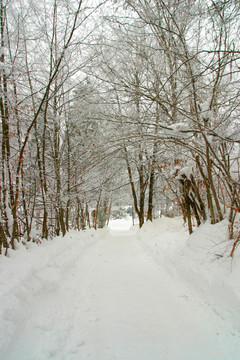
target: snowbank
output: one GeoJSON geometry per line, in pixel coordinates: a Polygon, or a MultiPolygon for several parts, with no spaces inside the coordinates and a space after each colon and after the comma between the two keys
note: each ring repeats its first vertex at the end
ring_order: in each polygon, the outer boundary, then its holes
{"type": "Polygon", "coordinates": [[[229,319],[235,328],[240,329],[240,248],[237,249],[233,259],[229,257],[231,247],[231,243],[227,239],[227,221],[225,220],[217,224],[212,225],[208,222],[196,229],[193,234],[189,236],[186,228],[183,227],[183,223],[181,218],[172,219],[163,217],[156,220],[152,223],[148,222],[138,231],[138,235],[147,250],[157,263],[161,263],[170,274],[179,280],[186,282],[193,291],[197,292],[206,303],[220,316],[224,319],[229,319]]]}
{"type": "Polygon", "coordinates": [[[28,310],[29,306],[34,300],[43,295],[56,290],[63,279],[65,274],[69,268],[73,267],[85,249],[93,244],[98,239],[99,239],[106,230],[99,231],[91,230],[80,232],[70,231],[64,238],[57,237],[50,241],[44,241],[39,245],[29,242],[26,246],[22,245],[18,245],[18,249],[15,251],[10,250],[8,257],[0,255],[0,271],[1,275],[0,290],[0,297],[1,301],[0,312],[0,348],[4,354],[4,350],[8,345],[6,339],[14,338],[14,333],[20,330],[21,321],[28,316],[28,310]]]}

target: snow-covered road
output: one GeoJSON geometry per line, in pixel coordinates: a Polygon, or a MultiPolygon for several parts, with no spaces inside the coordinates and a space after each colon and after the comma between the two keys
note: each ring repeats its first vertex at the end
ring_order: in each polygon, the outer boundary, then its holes
{"type": "Polygon", "coordinates": [[[64,261],[63,254],[55,258],[48,278],[47,274],[43,277],[50,285],[44,286],[39,296],[35,296],[20,318],[16,330],[3,355],[0,354],[0,360],[88,360],[236,360],[240,359],[240,336],[232,331],[231,325],[220,319],[216,314],[182,283],[179,282],[165,272],[164,268],[156,264],[143,248],[134,232],[110,231],[102,233],[101,239],[93,243],[82,253],[77,253],[78,249],[71,246],[65,250],[64,257],[69,259],[68,264],[54,283],[54,270],[59,269],[64,261]],[[52,280],[55,286],[51,286],[52,280]]]}

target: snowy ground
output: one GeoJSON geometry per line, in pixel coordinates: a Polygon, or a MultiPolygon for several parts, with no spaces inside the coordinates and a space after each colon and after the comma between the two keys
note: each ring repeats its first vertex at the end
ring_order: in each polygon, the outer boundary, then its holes
{"type": "MultiPolygon", "coordinates": [[[[162,219],[152,224],[146,224],[140,232],[127,221],[112,221],[109,229],[68,234],[64,239],[58,238],[38,246],[32,244],[28,250],[22,247],[7,258],[0,257],[1,280],[0,285],[0,360],[6,360],[138,360],[240,360],[240,326],[239,257],[231,265],[224,256],[215,261],[216,246],[209,248],[210,234],[219,230],[222,237],[223,231],[208,225],[189,239],[180,219],[162,219]],[[230,295],[225,294],[225,290],[229,291],[230,295]]],[[[223,242],[217,247],[217,251],[223,250],[223,242]]]]}

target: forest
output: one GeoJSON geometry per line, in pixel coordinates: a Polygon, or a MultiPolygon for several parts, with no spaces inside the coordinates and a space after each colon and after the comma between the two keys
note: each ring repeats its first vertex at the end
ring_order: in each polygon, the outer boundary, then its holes
{"type": "Polygon", "coordinates": [[[0,199],[0,253],[7,254],[9,248],[14,249],[18,241],[39,241],[66,234],[70,229],[84,230],[89,227],[100,228],[106,224],[114,207],[128,205],[137,216],[140,228],[145,221],[164,215],[170,217],[182,215],[190,233],[209,219],[212,225],[228,218],[232,257],[240,240],[239,212],[240,208],[240,121],[240,5],[238,0],[46,0],[0,0],[0,124],[1,128],[0,199]]]}

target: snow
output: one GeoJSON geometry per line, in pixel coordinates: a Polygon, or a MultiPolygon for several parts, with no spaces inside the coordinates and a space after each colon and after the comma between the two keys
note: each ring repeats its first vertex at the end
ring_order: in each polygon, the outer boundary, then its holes
{"type": "Polygon", "coordinates": [[[184,230],[181,217],[173,219],[163,217],[151,223],[146,223],[141,230],[138,235],[142,241],[147,251],[151,254],[155,261],[176,279],[183,281],[209,306],[223,319],[230,322],[235,327],[237,331],[240,331],[240,286],[239,282],[240,272],[240,252],[238,248],[233,259],[229,256],[232,244],[228,239],[228,223],[227,218],[218,224],[212,225],[208,221],[195,230],[191,236],[189,236],[186,229],[184,230]],[[147,231],[151,233],[151,237],[145,236],[147,231]],[[161,236],[158,234],[161,228],[161,236]]]}
{"type": "Polygon", "coordinates": [[[129,217],[125,218],[127,219],[121,219],[111,220],[109,226],[110,229],[120,231],[127,231],[131,230],[132,224],[132,219],[129,217]]]}
{"type": "Polygon", "coordinates": [[[216,225],[207,224],[199,228],[189,237],[180,218],[172,219],[162,217],[152,223],[147,222],[141,230],[131,226],[131,219],[114,220],[110,222],[109,226],[101,230],[87,230],[79,233],[72,231],[64,238],[58,237],[51,241],[45,241],[40,245],[29,243],[27,248],[21,244],[17,251],[10,251],[9,257],[0,256],[1,281],[0,286],[0,360],[69,360],[73,359],[108,360],[112,359],[137,360],[238,360],[240,348],[240,294],[239,287],[240,259],[237,252],[232,263],[224,250],[226,250],[226,221],[216,225]]]}
{"type": "Polygon", "coordinates": [[[190,178],[190,177],[193,173],[193,167],[189,166],[185,166],[187,167],[183,167],[178,173],[178,177],[180,180],[183,175],[185,175],[189,180],[190,178]]]}
{"type": "Polygon", "coordinates": [[[210,119],[212,117],[212,113],[210,109],[210,105],[209,101],[206,101],[200,105],[201,110],[202,114],[202,118],[208,120],[206,119],[210,119]]]}
{"type": "Polygon", "coordinates": [[[169,128],[173,130],[174,133],[180,133],[185,131],[185,132],[189,130],[189,128],[187,124],[186,123],[178,122],[180,123],[176,123],[169,126],[169,128]]]}
{"type": "Polygon", "coordinates": [[[175,136],[186,138],[191,134],[191,132],[187,124],[187,123],[186,123],[181,122],[170,125],[164,124],[162,125],[167,127],[164,130],[164,132],[166,135],[175,136]]]}

